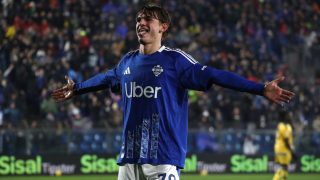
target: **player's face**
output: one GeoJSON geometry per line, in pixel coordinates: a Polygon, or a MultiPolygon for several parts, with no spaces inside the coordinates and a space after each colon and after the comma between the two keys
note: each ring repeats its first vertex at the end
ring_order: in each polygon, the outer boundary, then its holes
{"type": "Polygon", "coordinates": [[[138,37],[139,43],[144,45],[154,43],[160,41],[161,41],[162,33],[164,30],[163,24],[157,19],[153,17],[149,16],[144,15],[146,14],[139,14],[136,20],[136,32],[138,37]]]}

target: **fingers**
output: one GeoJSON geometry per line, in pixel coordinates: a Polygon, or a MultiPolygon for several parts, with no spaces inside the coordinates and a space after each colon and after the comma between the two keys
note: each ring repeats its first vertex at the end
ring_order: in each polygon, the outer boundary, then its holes
{"type": "Polygon", "coordinates": [[[283,89],[281,89],[280,93],[272,99],[270,100],[277,104],[282,106],[287,103],[289,103],[292,99],[294,95],[294,93],[283,89]]]}
{"type": "Polygon", "coordinates": [[[282,89],[281,90],[279,95],[280,97],[279,98],[287,103],[293,98],[295,94],[292,92],[282,89]]]}
{"type": "Polygon", "coordinates": [[[68,87],[66,86],[64,86],[61,88],[53,91],[53,93],[59,93],[65,91],[69,90],[68,89],[68,87]]]}
{"type": "MultiPolygon", "coordinates": [[[[283,89],[278,86],[274,85],[270,85],[270,91],[266,93],[266,97],[272,102],[282,106],[286,103],[289,103],[292,99],[294,95],[294,93],[287,90],[283,89]]],[[[280,80],[281,82],[281,78],[279,79],[275,79],[278,81],[280,80]]]]}
{"type": "Polygon", "coordinates": [[[66,87],[68,86],[64,86],[64,87],[53,91],[51,95],[51,96],[56,102],[60,102],[64,101],[68,99],[72,96],[72,91],[71,91],[66,87]]]}
{"type": "Polygon", "coordinates": [[[285,95],[290,96],[288,97],[292,97],[296,94],[287,90],[284,90],[283,88],[283,92],[281,92],[285,95]]]}
{"type": "Polygon", "coordinates": [[[281,92],[280,97],[284,99],[285,101],[289,101],[293,98],[294,94],[294,93],[287,91],[282,91],[282,94],[281,92]]]}
{"type": "Polygon", "coordinates": [[[70,84],[72,80],[67,76],[65,76],[65,80],[67,81],[67,84],[70,84]]]}
{"type": "Polygon", "coordinates": [[[51,95],[54,100],[58,101],[65,98],[65,91],[54,91],[51,95]]]}
{"type": "Polygon", "coordinates": [[[291,99],[283,96],[278,96],[280,97],[276,98],[277,101],[283,103],[289,103],[290,100],[291,99]]]}
{"type": "Polygon", "coordinates": [[[65,76],[65,78],[67,82],[68,86],[70,83],[71,85],[74,84],[74,81],[70,78],[67,76],[65,76]]]}
{"type": "Polygon", "coordinates": [[[273,82],[277,84],[278,84],[286,78],[283,76],[280,77],[272,81],[273,82]]]}
{"type": "Polygon", "coordinates": [[[66,100],[70,98],[72,94],[70,93],[72,92],[61,92],[59,93],[54,93],[51,95],[53,99],[57,102],[61,102],[66,100]]]}
{"type": "Polygon", "coordinates": [[[72,91],[67,91],[64,95],[66,99],[69,99],[72,95],[72,91]]]}
{"type": "Polygon", "coordinates": [[[54,100],[56,101],[54,102],[58,103],[66,101],[66,100],[70,98],[59,98],[54,100]]]}
{"type": "Polygon", "coordinates": [[[67,82],[69,82],[70,78],[69,77],[65,75],[64,77],[67,82]]]}
{"type": "Polygon", "coordinates": [[[62,102],[66,100],[66,98],[62,97],[64,98],[54,98],[55,102],[60,103],[58,102],[62,102]]]}
{"type": "Polygon", "coordinates": [[[288,103],[288,100],[287,99],[280,96],[279,97],[275,97],[271,99],[268,99],[274,103],[279,104],[277,105],[282,105],[284,103],[288,103]]]}

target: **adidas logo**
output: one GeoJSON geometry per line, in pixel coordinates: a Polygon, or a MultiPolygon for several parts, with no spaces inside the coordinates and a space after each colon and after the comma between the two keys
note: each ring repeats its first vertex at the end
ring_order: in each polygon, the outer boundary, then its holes
{"type": "Polygon", "coordinates": [[[129,75],[130,73],[130,68],[129,67],[124,71],[124,75],[129,75]]]}

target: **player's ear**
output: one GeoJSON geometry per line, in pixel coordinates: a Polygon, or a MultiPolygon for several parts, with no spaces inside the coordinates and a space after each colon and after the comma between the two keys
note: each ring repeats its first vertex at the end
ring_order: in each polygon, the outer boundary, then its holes
{"type": "Polygon", "coordinates": [[[159,33],[163,33],[167,31],[169,27],[170,26],[166,23],[161,23],[160,27],[161,25],[159,32],[159,33]]]}

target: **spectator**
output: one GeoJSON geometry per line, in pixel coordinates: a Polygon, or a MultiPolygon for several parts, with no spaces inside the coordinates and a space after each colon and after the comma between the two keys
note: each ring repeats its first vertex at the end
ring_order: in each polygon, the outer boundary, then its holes
{"type": "Polygon", "coordinates": [[[92,124],[91,120],[87,117],[85,117],[83,116],[78,108],[71,106],[71,114],[70,114],[72,122],[72,129],[75,130],[82,131],[82,130],[86,131],[91,129],[92,128],[92,124]]]}
{"type": "Polygon", "coordinates": [[[256,154],[258,150],[258,146],[254,144],[254,142],[251,136],[249,135],[247,135],[244,140],[243,147],[243,153],[246,155],[252,155],[256,154]]]}
{"type": "Polygon", "coordinates": [[[318,115],[313,122],[313,130],[314,130],[319,133],[320,131],[320,115],[318,115]]]}
{"type": "MultiPolygon", "coordinates": [[[[122,53],[136,48],[135,32],[130,28],[134,26],[133,20],[135,9],[142,1],[137,1],[132,5],[126,0],[121,2],[109,1],[62,1],[58,3],[47,3],[43,1],[26,2],[22,1],[1,1],[0,10],[0,77],[1,82],[0,93],[0,105],[3,110],[9,109],[12,95],[19,98],[18,111],[29,122],[28,126],[46,116],[43,106],[51,100],[47,98],[37,98],[40,93],[44,91],[48,92],[59,86],[64,74],[68,74],[76,81],[81,81],[97,73],[114,66],[122,53]]],[[[301,61],[308,65],[308,71],[313,72],[320,69],[317,49],[320,45],[319,34],[319,3],[309,3],[305,1],[284,2],[270,1],[195,1],[187,0],[182,3],[178,1],[167,1],[162,4],[172,12],[172,19],[178,20],[171,35],[165,43],[169,46],[180,48],[187,51],[202,63],[222,69],[230,70],[242,75],[253,81],[267,81],[274,78],[280,71],[290,79],[296,80],[284,85],[291,89],[301,92],[289,108],[303,121],[308,128],[312,128],[313,121],[319,113],[317,109],[320,96],[318,91],[312,90],[317,88],[317,83],[310,85],[307,83],[313,78],[317,81],[318,77],[300,76],[301,66],[297,65],[290,69],[281,68],[292,64],[297,56],[288,56],[292,51],[287,52],[283,49],[296,47],[295,53],[303,54],[301,61]]],[[[232,128],[232,117],[237,119],[238,128],[245,128],[245,123],[260,121],[258,127],[272,128],[274,118],[262,112],[273,111],[274,106],[268,106],[267,102],[256,97],[250,97],[230,91],[221,91],[216,87],[208,92],[208,96],[196,94],[190,98],[197,98],[198,102],[206,101],[205,104],[190,103],[190,128],[196,125],[201,113],[206,109],[220,121],[213,120],[216,128],[222,124],[224,128],[232,128]],[[244,102],[251,108],[232,108],[244,102]]],[[[106,92],[107,96],[97,93],[92,96],[77,99],[77,106],[87,116],[93,118],[93,127],[111,127],[122,126],[119,122],[110,117],[118,117],[119,101],[115,102],[105,99],[110,92],[106,92]],[[93,111],[83,108],[89,103],[95,104],[93,111]],[[107,102],[111,104],[104,109],[98,109],[107,102]]],[[[54,110],[51,115],[58,121],[63,116],[66,129],[71,117],[64,115],[59,111],[54,110]]],[[[4,113],[4,121],[7,121],[6,117],[4,113]]],[[[68,108],[66,103],[64,109],[68,108]]],[[[42,123],[37,122],[40,127],[42,123]]]]}

